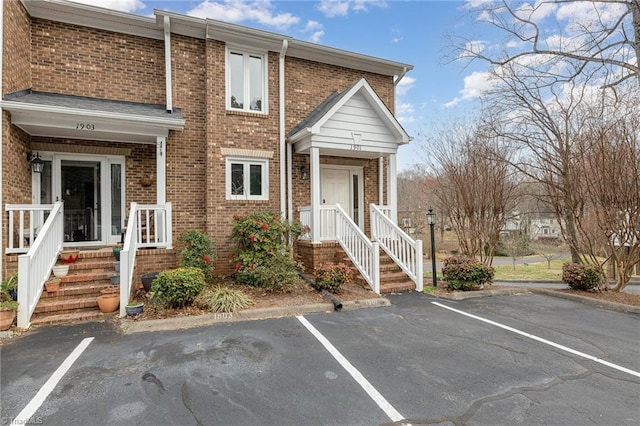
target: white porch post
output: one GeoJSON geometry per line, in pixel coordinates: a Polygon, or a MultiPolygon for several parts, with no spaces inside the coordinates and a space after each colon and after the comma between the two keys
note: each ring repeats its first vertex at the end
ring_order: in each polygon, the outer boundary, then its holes
{"type": "Polygon", "coordinates": [[[321,200],[320,187],[320,171],[319,148],[313,146],[310,150],[310,164],[311,186],[311,203],[312,207],[311,212],[311,222],[312,242],[316,243],[320,241],[321,234],[320,211],[321,200]]]}
{"type": "MultiPolygon", "coordinates": [[[[156,143],[156,172],[157,176],[156,180],[157,184],[156,190],[157,196],[156,204],[161,205],[166,205],[166,137],[158,136],[156,143]]],[[[162,222],[165,216],[156,214],[155,218],[158,236],[162,241],[166,241],[166,237],[164,234],[165,226],[162,222]]]]}
{"type": "Polygon", "coordinates": [[[379,191],[379,201],[378,205],[382,207],[383,206],[385,205],[384,196],[384,186],[383,182],[384,176],[384,157],[379,157],[378,165],[379,177],[378,175],[379,191]]]}
{"type": "Polygon", "coordinates": [[[390,209],[390,219],[397,225],[397,158],[396,154],[390,154],[388,164],[388,174],[387,195],[388,205],[390,209]]]}

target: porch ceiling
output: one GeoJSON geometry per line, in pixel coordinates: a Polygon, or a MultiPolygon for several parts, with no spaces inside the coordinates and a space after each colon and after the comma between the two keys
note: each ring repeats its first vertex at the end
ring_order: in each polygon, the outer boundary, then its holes
{"type": "Polygon", "coordinates": [[[7,95],[0,105],[11,113],[11,122],[32,136],[55,137],[77,139],[141,143],[156,143],[157,137],[167,137],[169,130],[183,130],[185,122],[179,110],[174,109],[173,113],[168,113],[163,105],[143,104],[40,92],[25,91],[19,93],[7,95]]]}

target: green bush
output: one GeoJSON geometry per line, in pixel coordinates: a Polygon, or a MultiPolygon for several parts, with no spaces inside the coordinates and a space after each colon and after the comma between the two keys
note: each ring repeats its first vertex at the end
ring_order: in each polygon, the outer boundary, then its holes
{"type": "Polygon", "coordinates": [[[206,290],[197,297],[195,303],[202,308],[215,312],[235,312],[251,305],[251,299],[241,291],[239,290],[228,288],[219,288],[211,290],[206,290]]]}
{"type": "Polygon", "coordinates": [[[236,279],[242,283],[264,288],[268,291],[282,291],[298,280],[297,270],[298,266],[292,257],[292,250],[290,242],[302,233],[302,227],[296,222],[292,224],[282,221],[278,213],[266,212],[256,212],[241,216],[234,216],[234,222],[231,238],[237,245],[233,253],[233,259],[236,264],[236,279]]]}
{"type": "Polygon", "coordinates": [[[160,272],[153,282],[151,290],[156,298],[167,303],[172,307],[176,308],[191,305],[195,299],[205,286],[205,281],[203,273],[200,269],[193,267],[187,267],[164,271],[160,272]]]}
{"type": "Polygon", "coordinates": [[[353,273],[352,269],[343,263],[336,264],[329,262],[330,263],[320,264],[318,269],[314,270],[316,287],[326,290],[334,294],[339,289],[342,284],[350,283],[353,278],[353,273]]]}
{"type": "Polygon", "coordinates": [[[488,267],[474,258],[470,258],[462,256],[449,257],[444,259],[443,271],[443,277],[446,282],[449,289],[467,291],[478,288],[486,284],[490,284],[493,280],[495,273],[493,267],[488,267]]]}
{"type": "Polygon", "coordinates": [[[196,267],[202,271],[205,279],[208,283],[212,281],[214,267],[212,263],[215,257],[213,247],[213,243],[209,235],[199,230],[190,230],[182,233],[179,238],[178,243],[180,262],[180,267],[196,267]]]}
{"type": "Polygon", "coordinates": [[[567,262],[563,264],[562,271],[562,278],[563,282],[567,283],[570,288],[576,290],[592,290],[597,288],[602,281],[602,276],[600,271],[597,266],[567,262]]]}

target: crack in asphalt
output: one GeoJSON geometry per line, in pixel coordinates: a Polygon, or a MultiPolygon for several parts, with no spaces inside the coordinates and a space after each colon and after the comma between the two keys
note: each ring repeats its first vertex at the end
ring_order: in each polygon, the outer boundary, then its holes
{"type": "Polygon", "coordinates": [[[194,411],[192,406],[193,402],[190,396],[189,391],[187,386],[187,382],[184,382],[181,387],[181,396],[182,402],[185,407],[191,414],[198,425],[202,425],[204,424],[196,415],[194,411]]]}

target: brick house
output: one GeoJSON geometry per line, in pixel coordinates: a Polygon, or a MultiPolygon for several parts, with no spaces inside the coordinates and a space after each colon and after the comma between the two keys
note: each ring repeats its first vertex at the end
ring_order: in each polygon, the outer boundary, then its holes
{"type": "MultiPolygon", "coordinates": [[[[141,273],[176,266],[174,239],[185,230],[200,229],[212,236],[216,246],[216,273],[231,274],[229,238],[234,214],[262,210],[280,212],[287,220],[300,220],[311,229],[296,246],[307,269],[336,256],[336,252],[367,252],[363,259],[353,259],[373,288],[381,273],[370,269],[384,236],[392,236],[396,220],[396,152],[411,139],[393,116],[395,86],[413,66],[296,40],[290,37],[208,19],[203,19],[157,10],[152,18],[57,0],[10,0],[3,2],[2,65],[2,240],[6,255],[2,257],[3,278],[18,270],[21,285],[29,288],[19,308],[31,316],[59,249],[80,248],[82,259],[101,258],[105,248],[124,243],[121,262],[121,301],[125,301],[141,273]],[[19,255],[29,257],[21,268],[19,255]],[[375,229],[386,229],[377,239],[375,229]]],[[[408,269],[421,268],[421,255],[408,269]]]]}

